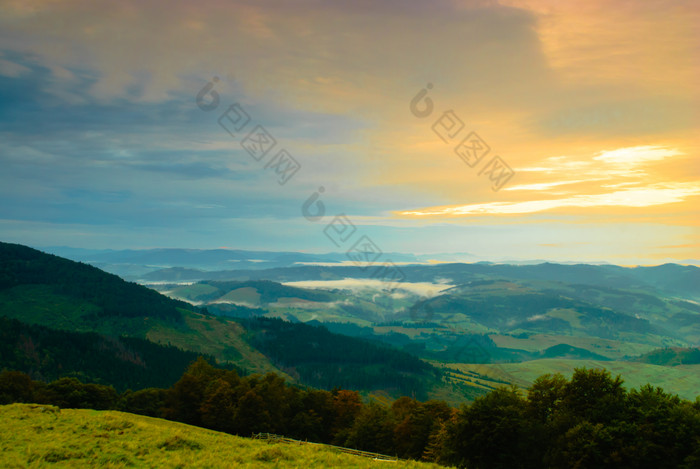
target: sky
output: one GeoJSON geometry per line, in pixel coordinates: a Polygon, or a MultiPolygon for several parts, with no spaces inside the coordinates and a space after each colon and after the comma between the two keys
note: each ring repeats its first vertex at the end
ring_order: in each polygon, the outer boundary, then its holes
{"type": "Polygon", "coordinates": [[[108,1],[0,0],[0,240],[41,247],[62,246],[103,249],[171,247],[332,252],[374,251],[425,254],[458,252],[477,260],[536,259],[637,265],[700,259],[700,29],[700,6],[696,0],[595,0],[565,2],[554,0],[394,0],[108,1]]]}

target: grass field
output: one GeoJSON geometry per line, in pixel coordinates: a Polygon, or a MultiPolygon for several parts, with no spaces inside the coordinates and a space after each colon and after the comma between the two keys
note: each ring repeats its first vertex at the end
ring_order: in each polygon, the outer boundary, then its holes
{"type": "Polygon", "coordinates": [[[663,388],[666,392],[677,394],[682,398],[694,401],[696,397],[700,395],[700,365],[687,365],[671,367],[632,362],[558,359],[543,359],[517,363],[501,364],[495,365],[481,364],[446,364],[445,367],[457,370],[464,374],[478,373],[481,378],[472,380],[476,386],[495,385],[487,377],[510,381],[525,389],[538,377],[547,373],[560,373],[569,379],[575,368],[604,368],[610,371],[614,376],[620,374],[624,381],[624,385],[627,389],[638,388],[648,383],[663,388]]]}
{"type": "Polygon", "coordinates": [[[231,291],[220,297],[217,301],[227,301],[251,307],[259,306],[261,295],[254,287],[244,287],[231,291]]]}
{"type": "Polygon", "coordinates": [[[217,468],[222,467],[261,468],[376,468],[390,463],[392,467],[425,469],[442,467],[432,464],[403,461],[388,463],[362,457],[339,453],[323,445],[269,444],[263,441],[244,438],[159,419],[112,411],[98,411],[75,409],[59,409],[55,407],[24,404],[0,405],[0,466],[4,468],[25,468],[50,467],[54,468],[93,467],[117,468],[138,467],[161,468],[217,468]]]}
{"type": "Polygon", "coordinates": [[[196,283],[197,284],[186,285],[177,287],[172,290],[164,291],[160,291],[165,295],[185,300],[191,302],[201,302],[216,294],[219,290],[214,286],[206,284],[196,283]]]}
{"type": "Polygon", "coordinates": [[[547,334],[534,334],[530,335],[526,338],[518,338],[511,335],[493,334],[489,334],[490,338],[500,347],[516,349],[520,349],[532,352],[536,352],[559,344],[565,344],[584,349],[610,358],[614,360],[619,360],[626,356],[631,356],[640,355],[657,348],[655,345],[639,343],[631,341],[613,340],[591,337],[580,337],[567,335],[547,334]]]}

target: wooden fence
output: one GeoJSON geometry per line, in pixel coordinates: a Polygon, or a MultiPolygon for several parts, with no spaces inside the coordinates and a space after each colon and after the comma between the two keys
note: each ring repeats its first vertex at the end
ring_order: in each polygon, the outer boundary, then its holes
{"type": "Polygon", "coordinates": [[[272,443],[283,443],[304,445],[303,444],[322,446],[339,452],[373,459],[378,461],[395,462],[399,461],[399,458],[391,456],[348,448],[331,445],[310,442],[288,438],[281,435],[266,433],[258,433],[252,435],[252,438],[266,440],[272,443]]]}

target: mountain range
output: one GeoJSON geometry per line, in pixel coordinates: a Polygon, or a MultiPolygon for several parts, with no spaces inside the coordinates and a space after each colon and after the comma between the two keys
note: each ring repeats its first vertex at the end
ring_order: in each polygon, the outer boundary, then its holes
{"type": "MultiPolygon", "coordinates": [[[[545,372],[581,366],[602,366],[623,371],[631,384],[649,376],[672,391],[693,399],[700,385],[695,355],[700,339],[700,268],[674,264],[633,268],[609,265],[454,263],[416,264],[420,260],[407,255],[397,265],[403,278],[389,285],[376,277],[375,271],[344,264],[340,255],[314,256],[301,253],[271,253],[219,250],[73,251],[65,254],[86,259],[80,263],[24,246],[0,243],[0,316],[21,322],[6,339],[17,346],[0,354],[0,367],[19,366],[39,377],[49,369],[35,356],[70,357],[68,352],[57,348],[52,332],[99,335],[77,339],[90,350],[101,347],[147,370],[155,362],[131,340],[147,341],[155,347],[172,347],[151,356],[185,353],[204,354],[243,373],[275,372],[300,385],[328,388],[338,385],[376,395],[439,397],[458,403],[507,382],[526,388],[535,370],[545,372]],[[96,268],[101,262],[134,272],[148,265],[151,270],[125,279],[96,268]],[[224,260],[243,261],[254,268],[216,270],[224,260]],[[286,266],[259,268],[268,262],[286,266]],[[26,337],[31,336],[33,347],[27,350],[26,337]],[[28,332],[27,326],[45,328],[28,332]]],[[[191,354],[173,360],[179,373],[191,354]]],[[[95,373],[93,364],[84,366],[98,381],[112,379],[95,373]]],[[[68,365],[65,373],[86,373],[68,365]]]]}

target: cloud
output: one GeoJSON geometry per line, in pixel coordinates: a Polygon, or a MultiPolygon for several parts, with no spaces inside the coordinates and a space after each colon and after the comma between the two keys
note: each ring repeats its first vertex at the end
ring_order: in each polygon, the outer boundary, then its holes
{"type": "Polygon", "coordinates": [[[590,180],[580,180],[560,181],[543,183],[539,183],[506,187],[504,190],[511,191],[540,191],[549,189],[553,187],[557,187],[563,185],[576,184],[584,182],[590,182],[590,180]]]}
{"type": "Polygon", "coordinates": [[[497,202],[444,207],[435,207],[417,210],[398,212],[397,215],[421,217],[426,216],[453,216],[513,214],[525,214],[570,207],[582,208],[603,207],[634,207],[638,208],[682,202],[690,197],[700,195],[700,182],[690,183],[658,184],[646,187],[629,189],[601,194],[587,195],[579,195],[559,199],[535,200],[520,202],[497,202]]]}
{"type": "Polygon", "coordinates": [[[505,202],[494,202],[432,207],[414,210],[395,211],[396,215],[411,217],[441,217],[487,215],[491,216],[535,213],[566,208],[647,207],[683,202],[700,193],[700,181],[666,181],[652,182],[644,168],[653,163],[657,164],[673,158],[685,158],[685,154],[679,150],[658,145],[646,145],[600,151],[590,159],[584,159],[561,156],[549,157],[533,166],[517,168],[516,172],[520,171],[550,178],[545,181],[506,187],[505,191],[522,192],[542,192],[542,198],[533,200],[531,196],[525,200],[505,202]],[[621,183],[593,184],[599,181],[610,181],[623,176],[629,180],[621,183]],[[575,186],[567,191],[555,193],[551,190],[563,186],[575,186]],[[565,179],[573,172],[577,173],[578,179],[565,179]],[[551,197],[557,195],[566,197],[551,197]]]}
{"type": "MultiPolygon", "coordinates": [[[[302,288],[333,289],[344,289],[357,291],[366,290],[380,291],[386,289],[387,285],[385,281],[372,279],[359,279],[347,278],[340,280],[318,281],[303,281],[285,282],[284,285],[294,286],[302,288]]],[[[400,290],[412,293],[424,297],[432,297],[438,295],[440,292],[455,286],[445,283],[413,282],[401,282],[396,288],[400,290]]]]}
{"type": "Polygon", "coordinates": [[[612,164],[629,165],[636,166],[651,161],[657,161],[684,154],[676,149],[670,149],[659,146],[641,146],[624,148],[608,151],[603,151],[597,156],[592,159],[612,164]]]}

